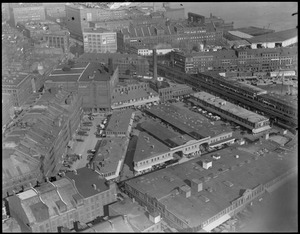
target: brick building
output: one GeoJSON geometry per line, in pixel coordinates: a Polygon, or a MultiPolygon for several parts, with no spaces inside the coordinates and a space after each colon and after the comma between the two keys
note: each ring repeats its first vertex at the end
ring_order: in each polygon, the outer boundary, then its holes
{"type": "Polygon", "coordinates": [[[105,110],[105,111],[110,110],[111,104],[112,95],[112,91],[119,79],[119,74],[118,69],[108,68],[102,64],[98,63],[90,63],[85,62],[81,63],[76,63],[72,65],[61,65],[56,68],[47,78],[45,82],[45,88],[56,87],[63,87],[63,89],[70,91],[77,91],[83,98],[82,106],[84,110],[102,111],[105,110]]]}
{"type": "Polygon", "coordinates": [[[103,179],[98,178],[98,174],[92,170],[87,168],[83,168],[74,173],[70,172],[57,181],[51,182],[46,182],[35,188],[32,187],[28,190],[8,198],[11,212],[14,216],[18,217],[19,221],[28,229],[21,231],[40,232],[58,232],[60,228],[64,227],[65,228],[74,229],[77,222],[84,224],[104,215],[103,207],[108,204],[116,200],[116,186],[112,183],[108,183],[103,179]]]}
{"type": "Polygon", "coordinates": [[[29,182],[34,186],[38,181],[41,182],[46,177],[54,176],[60,169],[66,150],[68,144],[78,127],[83,114],[82,109],[82,97],[75,92],[70,93],[62,90],[52,89],[45,92],[38,100],[33,103],[31,107],[21,113],[5,131],[3,142],[3,168],[6,168],[3,172],[3,197],[21,190],[29,186],[29,182]]]}
{"type": "Polygon", "coordinates": [[[40,3],[10,3],[9,7],[10,9],[10,18],[12,25],[16,26],[18,22],[38,21],[44,21],[46,17],[45,10],[44,6],[40,3]]]}
{"type": "Polygon", "coordinates": [[[189,54],[185,54],[177,52],[174,52],[173,62],[174,66],[179,68],[187,73],[194,73],[208,71],[208,70],[223,71],[250,72],[250,73],[264,71],[264,72],[277,70],[280,69],[295,69],[297,62],[297,48],[270,48],[266,49],[246,49],[224,50],[205,52],[201,52],[189,54]]]}

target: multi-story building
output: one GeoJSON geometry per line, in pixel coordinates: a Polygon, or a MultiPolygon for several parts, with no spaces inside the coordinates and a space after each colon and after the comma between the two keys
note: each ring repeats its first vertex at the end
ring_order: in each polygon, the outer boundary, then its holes
{"type": "Polygon", "coordinates": [[[206,23],[205,22],[205,17],[201,15],[195,13],[189,12],[188,13],[188,22],[202,24],[206,23]]]}
{"type": "Polygon", "coordinates": [[[163,102],[174,99],[175,98],[186,96],[191,94],[193,91],[191,87],[187,85],[183,84],[178,84],[170,82],[164,81],[157,81],[155,82],[150,82],[150,87],[158,93],[159,93],[159,97],[161,102],[163,102]]]}
{"type": "MultiPolygon", "coordinates": [[[[296,154],[292,156],[295,153],[289,153],[290,158],[284,163],[276,158],[277,153],[263,153],[263,156],[254,156],[248,151],[236,149],[225,149],[217,152],[221,157],[217,160],[212,159],[215,153],[211,153],[199,158],[177,165],[163,169],[135,178],[126,181],[124,188],[127,194],[141,205],[146,207],[149,212],[157,211],[168,224],[179,231],[191,232],[204,231],[209,232],[241,211],[252,202],[254,203],[266,193],[268,193],[297,174],[294,162],[296,154]],[[211,162],[211,167],[207,168],[205,161],[211,162]],[[199,212],[204,209],[207,212],[199,212]],[[238,158],[233,156],[238,154],[238,158]],[[251,173],[251,179],[248,178],[251,173]]],[[[262,146],[272,151],[278,147],[271,143],[262,146]]]]}
{"type": "Polygon", "coordinates": [[[77,5],[69,3],[65,5],[66,9],[67,27],[68,28],[71,34],[72,35],[76,36],[81,39],[82,39],[82,33],[84,28],[88,28],[89,26],[89,22],[96,21],[103,21],[108,20],[106,21],[126,18],[129,13],[127,9],[121,9],[111,10],[107,8],[101,7],[99,8],[86,6],[82,4],[77,4],[77,5]]]}
{"type": "Polygon", "coordinates": [[[16,107],[21,107],[23,104],[30,96],[33,92],[32,82],[33,76],[29,74],[26,74],[20,73],[13,76],[7,76],[3,77],[2,82],[2,92],[5,93],[11,94],[13,99],[13,105],[16,107]]]}
{"type": "Polygon", "coordinates": [[[113,53],[117,52],[118,48],[117,44],[118,44],[117,32],[113,32],[106,29],[100,28],[84,28],[83,30],[83,34],[84,52],[106,53],[113,53]]]}
{"type": "Polygon", "coordinates": [[[194,74],[198,72],[202,72],[211,70],[220,71],[229,71],[241,73],[245,72],[249,72],[251,73],[264,71],[264,72],[282,69],[295,69],[297,62],[297,48],[288,48],[287,48],[251,49],[222,50],[217,51],[201,52],[189,54],[185,54],[181,52],[172,52],[174,53],[172,57],[174,66],[179,68],[184,72],[194,74]]]}
{"type": "Polygon", "coordinates": [[[117,202],[113,204],[109,205],[109,216],[115,216],[122,215],[127,222],[132,226],[134,232],[162,232],[162,222],[159,213],[155,212],[151,213],[149,212],[144,208],[135,202],[132,202],[130,198],[125,198],[124,200],[117,202]]]}
{"type": "Polygon", "coordinates": [[[261,115],[238,106],[215,96],[205,92],[199,92],[191,95],[191,102],[199,106],[208,110],[209,111],[219,115],[224,118],[233,121],[238,124],[252,131],[252,133],[259,133],[263,131],[269,130],[271,127],[268,125],[270,124],[269,119],[261,115]]]}
{"type": "Polygon", "coordinates": [[[12,118],[14,114],[14,109],[12,93],[2,93],[2,127],[11,121],[12,118]]]}
{"type": "Polygon", "coordinates": [[[108,140],[104,139],[101,142],[99,149],[95,154],[93,158],[87,166],[90,167],[98,173],[99,175],[107,180],[118,180],[121,170],[122,170],[126,154],[129,141],[129,137],[115,137],[108,140]]]}
{"type": "Polygon", "coordinates": [[[110,118],[105,130],[107,138],[108,137],[129,137],[132,127],[134,116],[135,115],[133,110],[131,109],[127,109],[129,110],[125,110],[113,112],[110,118]]]}
{"type": "Polygon", "coordinates": [[[142,57],[135,54],[117,53],[85,53],[79,57],[78,61],[81,62],[95,62],[95,61],[100,63],[109,64],[110,58],[112,63],[113,69],[116,69],[118,66],[119,73],[119,77],[121,78],[125,76],[136,75],[148,75],[149,73],[149,63],[147,59],[142,57]]]}
{"type": "Polygon", "coordinates": [[[57,3],[43,3],[43,4],[45,8],[46,14],[46,18],[51,19],[58,19],[65,18],[66,16],[65,3],[61,3],[55,2],[57,3]]]}
{"type": "Polygon", "coordinates": [[[103,216],[104,212],[103,206],[115,201],[116,201],[116,188],[115,184],[106,182],[104,179],[99,178],[98,174],[92,170],[87,168],[82,168],[75,172],[70,172],[57,181],[51,182],[46,182],[35,188],[32,187],[26,191],[12,196],[8,198],[11,211],[13,215],[18,218],[27,229],[23,231],[38,232],[58,232],[60,227],[63,227],[71,229],[75,228],[75,223],[88,223],[99,217],[103,216]]]}
{"type": "Polygon", "coordinates": [[[159,96],[157,92],[150,88],[148,83],[144,82],[140,82],[132,81],[134,82],[120,83],[115,88],[113,93],[112,104],[111,108],[114,109],[120,109],[145,105],[149,103],[159,102],[159,96]]]}
{"type": "Polygon", "coordinates": [[[45,16],[45,9],[42,3],[10,3],[10,16],[12,24],[12,25],[16,26],[18,22],[37,21],[44,21],[46,17],[45,16]]]}
{"type": "Polygon", "coordinates": [[[56,175],[60,168],[69,142],[79,125],[83,114],[82,109],[82,97],[73,91],[72,93],[54,88],[45,92],[37,101],[33,103],[31,107],[23,111],[6,130],[4,134],[3,145],[3,168],[6,168],[3,172],[3,197],[21,190],[29,186],[30,182],[33,185],[41,181],[46,177],[50,177],[56,175]]]}
{"type": "Polygon", "coordinates": [[[124,43],[130,47],[132,46],[145,44],[156,45],[160,43],[167,43],[176,46],[186,43],[191,45],[201,43],[199,42],[213,43],[222,39],[223,32],[207,29],[204,27],[191,27],[188,25],[184,25],[177,23],[172,23],[167,25],[161,25],[141,26],[131,27],[128,29],[122,29],[121,31],[124,35],[124,43]]]}
{"type": "Polygon", "coordinates": [[[32,22],[19,23],[17,24],[17,28],[27,37],[32,39],[37,43],[46,43],[46,46],[52,48],[62,48],[63,52],[65,53],[69,51],[70,41],[69,43],[70,34],[68,30],[61,28],[61,26],[55,23],[50,21],[38,22],[30,21],[32,22]]]}
{"type": "Polygon", "coordinates": [[[47,78],[45,82],[45,88],[56,87],[63,87],[63,89],[70,91],[78,91],[79,95],[83,96],[83,101],[82,106],[84,110],[93,110],[97,111],[110,110],[112,102],[112,92],[115,86],[119,79],[118,66],[115,70],[111,66],[108,68],[102,64],[93,62],[94,63],[88,63],[84,62],[82,63],[78,63],[71,65],[61,65],[56,68],[52,72],[47,78]]]}

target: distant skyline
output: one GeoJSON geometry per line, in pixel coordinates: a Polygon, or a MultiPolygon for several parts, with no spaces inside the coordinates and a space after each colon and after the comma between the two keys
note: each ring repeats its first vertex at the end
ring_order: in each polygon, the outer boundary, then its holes
{"type": "MultiPolygon", "coordinates": [[[[235,28],[251,26],[262,27],[273,29],[276,31],[281,31],[287,29],[295,28],[297,26],[298,18],[297,20],[298,15],[291,16],[292,14],[298,11],[298,2],[184,2],[182,4],[185,9],[185,15],[189,12],[197,13],[208,18],[211,12],[215,16],[220,17],[227,22],[234,22],[234,26],[235,28]]],[[[181,3],[179,2],[171,2],[170,7],[179,7],[181,3]]]]}

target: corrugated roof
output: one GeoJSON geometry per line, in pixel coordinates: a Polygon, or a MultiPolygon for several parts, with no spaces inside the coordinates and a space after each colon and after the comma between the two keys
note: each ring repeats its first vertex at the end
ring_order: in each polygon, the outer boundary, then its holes
{"type": "Polygon", "coordinates": [[[240,38],[246,39],[247,38],[248,39],[254,37],[250,35],[243,32],[237,31],[228,31],[228,33],[230,33],[232,35],[236,36],[240,38]]]}

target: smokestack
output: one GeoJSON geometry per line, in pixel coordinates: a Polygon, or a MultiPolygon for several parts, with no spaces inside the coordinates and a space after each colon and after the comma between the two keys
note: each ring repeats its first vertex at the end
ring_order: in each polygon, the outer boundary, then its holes
{"type": "Polygon", "coordinates": [[[153,79],[156,80],[157,80],[157,60],[156,49],[153,49],[153,79]]]}

